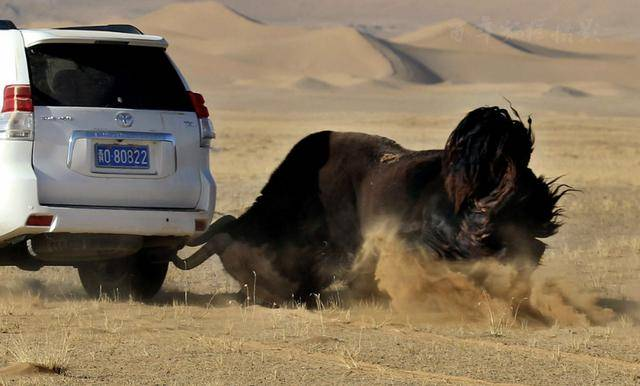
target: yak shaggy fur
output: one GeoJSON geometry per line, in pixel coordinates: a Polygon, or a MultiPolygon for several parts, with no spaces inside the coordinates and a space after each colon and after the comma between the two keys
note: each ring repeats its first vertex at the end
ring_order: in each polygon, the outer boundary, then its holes
{"type": "Polygon", "coordinates": [[[538,263],[546,247],[539,239],[553,235],[559,227],[557,202],[568,189],[535,175],[528,166],[534,143],[530,120],[527,128],[519,118],[513,120],[508,111],[497,107],[483,107],[470,112],[451,134],[443,150],[411,151],[386,138],[366,134],[324,131],[309,135],[294,146],[285,159],[273,173],[253,205],[240,217],[226,225],[221,232],[227,241],[223,244],[209,242],[202,248],[201,253],[218,253],[226,270],[241,283],[251,286],[255,281],[257,295],[266,302],[281,302],[292,297],[304,301],[312,294],[319,292],[350,270],[368,227],[385,219],[393,219],[400,227],[398,233],[402,240],[431,251],[441,259],[455,260],[491,257],[505,260],[524,259],[538,263]]]}

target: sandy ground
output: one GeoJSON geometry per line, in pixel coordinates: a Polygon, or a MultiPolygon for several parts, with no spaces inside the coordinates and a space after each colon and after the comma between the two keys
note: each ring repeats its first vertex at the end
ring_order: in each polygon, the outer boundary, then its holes
{"type": "Polygon", "coordinates": [[[505,41],[461,20],[451,20],[384,40],[346,26],[314,29],[298,25],[262,25],[215,3],[174,4],[134,20],[146,31],[166,35],[173,44],[169,51],[196,90],[205,94],[219,134],[210,161],[219,185],[218,213],[239,214],[248,207],[290,147],[306,134],[320,130],[358,131],[389,136],[410,149],[442,148],[448,135],[466,111],[481,105],[505,104],[508,97],[524,116],[533,113],[536,144],[531,167],[547,177],[564,176],[561,181],[581,190],[563,199],[566,217],[536,273],[551,283],[538,308],[557,317],[544,324],[480,291],[504,285],[505,276],[493,275],[471,295],[410,293],[409,303],[349,302],[346,292],[319,298],[319,310],[310,311],[296,305],[275,309],[252,306],[251,295],[245,306],[229,302],[229,295],[242,287],[227,276],[215,256],[197,269],[186,273],[172,268],[160,294],[151,303],[87,299],[73,268],[46,268],[36,273],[0,268],[0,383],[139,384],[564,384],[640,384],[640,234],[637,221],[640,214],[640,124],[637,41],[581,39],[538,30],[544,41],[505,41]]]}
{"type": "MultiPolygon", "coordinates": [[[[582,118],[566,117],[540,118],[536,123],[537,146],[533,161],[534,169],[549,176],[566,175],[565,181],[583,190],[563,201],[567,212],[566,225],[550,240],[551,248],[541,268],[582,294],[594,293],[617,314],[605,325],[543,325],[501,315],[491,324],[489,308],[471,303],[467,306],[484,314],[480,319],[466,320],[466,312],[454,309],[445,316],[411,311],[398,312],[383,304],[353,304],[347,307],[328,301],[322,311],[231,306],[223,296],[239,286],[226,276],[216,258],[192,273],[172,270],[163,291],[152,304],[99,301],[85,299],[73,269],[49,268],[37,273],[25,273],[9,268],[1,269],[0,364],[16,362],[16,352],[28,360],[43,358],[61,362],[66,369],[63,375],[5,376],[5,382],[227,384],[313,383],[318,384],[364,383],[457,384],[503,383],[540,384],[632,384],[640,382],[640,331],[636,325],[640,316],[634,302],[640,300],[640,238],[637,231],[640,179],[630,171],[638,168],[640,136],[635,129],[640,120],[629,118],[582,118]]],[[[217,114],[219,134],[211,161],[220,185],[219,212],[239,213],[250,204],[271,171],[300,136],[322,128],[364,131],[387,135],[412,148],[439,148],[457,118],[394,113],[312,114],[279,114],[222,111],[217,114]]]]}

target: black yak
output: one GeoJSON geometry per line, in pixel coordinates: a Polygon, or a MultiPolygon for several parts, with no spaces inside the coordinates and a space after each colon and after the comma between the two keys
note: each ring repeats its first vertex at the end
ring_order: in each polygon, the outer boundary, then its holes
{"type": "Polygon", "coordinates": [[[213,225],[197,242],[206,244],[187,260],[173,260],[181,268],[188,270],[216,252],[230,275],[250,288],[256,282],[256,295],[265,302],[280,302],[293,298],[306,301],[311,294],[318,293],[349,270],[362,243],[364,229],[381,219],[394,218],[400,225],[399,235],[402,239],[429,249],[442,259],[476,259],[487,257],[502,259],[525,258],[537,263],[545,250],[545,244],[538,239],[554,235],[559,226],[557,202],[566,190],[534,174],[528,166],[534,143],[530,119],[527,127],[520,119],[512,119],[508,111],[497,107],[483,107],[470,112],[451,134],[443,150],[414,151],[405,149],[390,139],[366,134],[324,131],[309,135],[296,144],[274,172],[253,205],[237,219],[228,216],[213,225]]]}

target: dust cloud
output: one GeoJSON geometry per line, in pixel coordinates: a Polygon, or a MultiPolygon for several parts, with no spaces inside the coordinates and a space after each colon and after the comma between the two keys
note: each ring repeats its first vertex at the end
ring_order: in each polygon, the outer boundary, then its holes
{"type": "MultiPolygon", "coordinates": [[[[612,310],[599,306],[597,297],[568,279],[553,276],[546,267],[518,261],[505,262],[489,259],[474,261],[444,261],[433,256],[428,250],[407,245],[397,237],[393,226],[382,224],[368,231],[363,247],[354,264],[354,272],[370,272],[369,277],[375,282],[370,286],[389,299],[391,307],[398,312],[440,321],[482,321],[489,318],[495,323],[509,324],[524,320],[538,322],[548,325],[556,323],[565,326],[578,326],[601,325],[613,320],[615,315],[612,310]]],[[[368,287],[360,284],[359,289],[368,287]]]]}

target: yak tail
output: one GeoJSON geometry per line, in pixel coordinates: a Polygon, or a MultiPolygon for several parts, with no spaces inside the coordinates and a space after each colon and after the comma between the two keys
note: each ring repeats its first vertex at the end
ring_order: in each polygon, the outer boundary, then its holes
{"type": "MultiPolygon", "coordinates": [[[[512,186],[515,175],[527,168],[533,148],[534,140],[531,128],[531,120],[528,121],[528,127],[524,125],[516,111],[512,109],[518,120],[512,119],[508,111],[497,107],[483,107],[472,111],[463,119],[449,137],[444,150],[443,163],[443,174],[446,191],[454,207],[455,214],[468,207],[473,207],[475,202],[495,194],[497,190],[506,193],[504,189],[512,186]]],[[[504,197],[491,197],[495,200],[504,197]]]]}
{"type": "Polygon", "coordinates": [[[232,239],[226,229],[237,220],[232,215],[224,215],[215,222],[200,236],[192,240],[187,244],[190,246],[195,246],[203,244],[197,251],[185,259],[182,259],[176,255],[172,256],[171,260],[176,268],[183,270],[190,270],[202,264],[210,257],[214,254],[222,254],[231,243],[232,239]]]}

